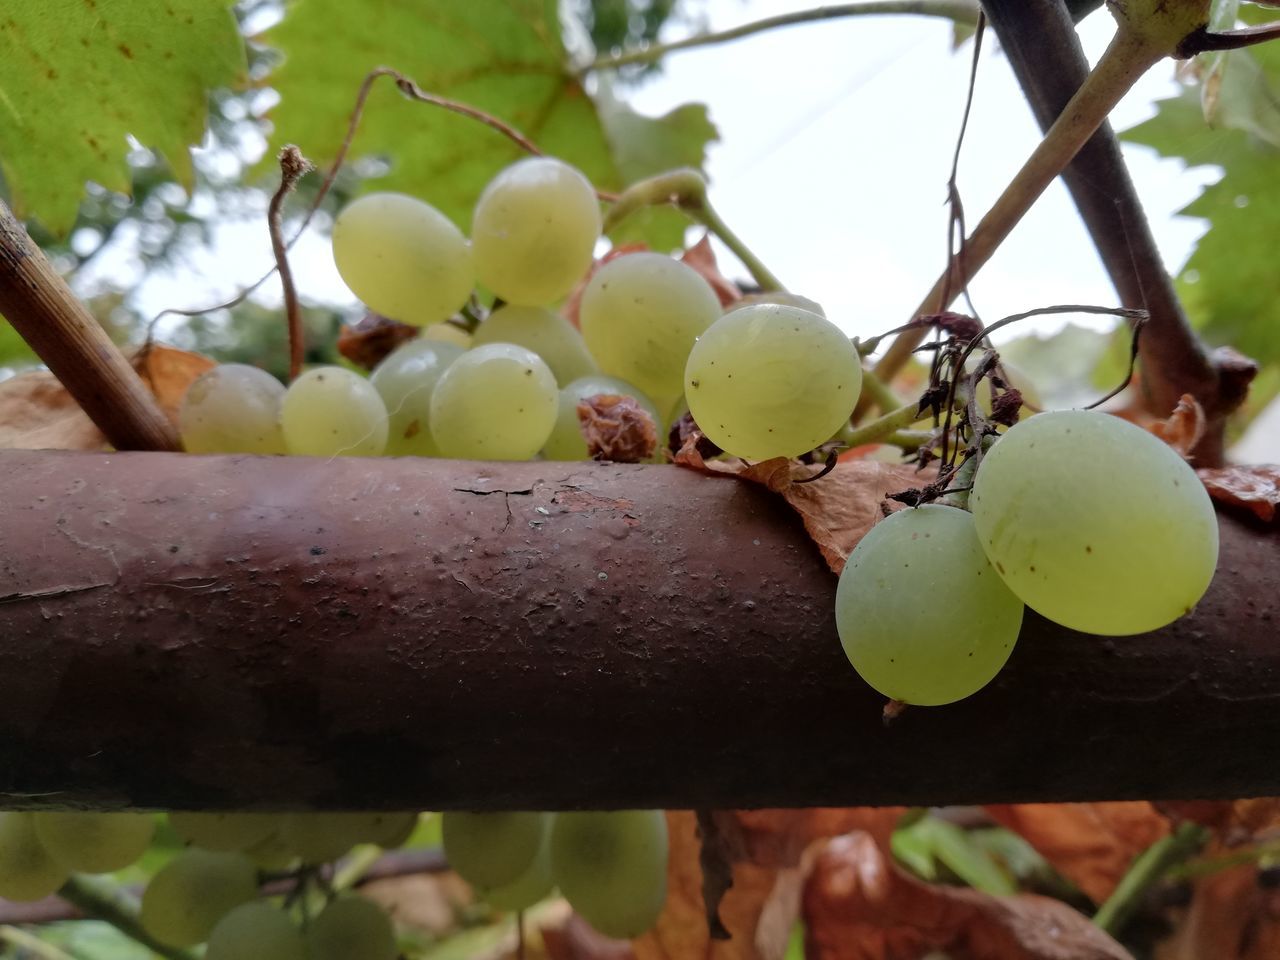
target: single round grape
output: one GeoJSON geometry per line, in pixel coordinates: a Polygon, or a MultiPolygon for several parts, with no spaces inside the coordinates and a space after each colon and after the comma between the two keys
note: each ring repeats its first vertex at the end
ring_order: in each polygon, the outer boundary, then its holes
{"type": "Polygon", "coordinates": [[[836,598],[836,624],[847,657],[866,682],[886,697],[926,707],[948,703],[967,697],[985,686],[1005,664],[1018,637],[1024,607],[992,569],[978,540],[971,513],[957,508],[935,504],[896,512],[872,527],[851,553],[839,581],[836,598]]]}
{"type": "Polygon", "coordinates": [[[1208,589],[1218,560],[1218,528],[1212,504],[1196,474],[1174,450],[1145,430],[1116,417],[1092,411],[1053,411],[1027,418],[1008,430],[985,455],[975,477],[970,501],[982,545],[1002,579],[1029,607],[1048,619],[1078,631],[1104,635],[1128,635],[1158,629],[1190,611],[1208,589]]]}
{"type": "Polygon", "coordinates": [[[140,920],[146,931],[162,943],[177,947],[191,946],[205,941],[218,921],[234,908],[255,898],[257,893],[256,874],[253,863],[242,854],[215,852],[192,848],[179,854],[154,875],[144,891],[141,906],[140,920]]]}
{"type": "Polygon", "coordinates": [[[549,814],[532,812],[474,813],[449,811],[442,814],[442,830],[445,855],[450,867],[469,883],[482,890],[498,888],[514,882],[531,866],[552,820],[549,814]]]}
{"type": "Polygon", "coordinates": [[[381,397],[388,412],[388,438],[385,454],[391,456],[440,456],[430,430],[430,401],[436,384],[446,368],[465,352],[464,348],[448,343],[422,339],[416,339],[403,344],[386,357],[372,372],[370,381],[381,397]]]}
{"type": "Polygon", "coordinates": [[[488,344],[472,349],[449,366],[438,381],[431,402],[430,420],[433,437],[443,456],[464,459],[491,460],[528,460],[535,456],[547,440],[556,419],[558,396],[555,378],[544,362],[530,350],[511,344],[488,344]]]}
{"type": "Polygon", "coordinates": [[[503,886],[479,891],[484,900],[497,909],[512,912],[525,910],[547,898],[554,891],[554,882],[551,875],[550,858],[550,829],[544,831],[543,839],[532,862],[518,878],[503,886]]]}
{"type": "Polygon", "coordinates": [[[340,275],[356,296],[374,311],[392,319],[420,326],[444,320],[460,309],[470,296],[474,283],[471,253],[465,237],[449,219],[429,204],[410,196],[393,193],[372,193],[351,202],[337,215],[332,232],[333,255],[340,275]]]}
{"type": "Polygon", "coordinates": [[[42,843],[53,857],[68,870],[91,873],[104,873],[122,869],[139,859],[149,846],[155,831],[155,820],[151,814],[126,812],[104,813],[76,811],[72,812],[43,812],[35,814],[35,827],[42,843]]]}
{"type": "Polygon", "coordinates": [[[602,224],[599,203],[590,182],[577,169],[551,157],[533,157],[520,160],[501,171],[484,189],[473,212],[472,236],[476,275],[485,286],[507,303],[531,306],[549,305],[568,295],[590,267],[602,224]]]}
{"type": "Polygon", "coordinates": [[[353,456],[379,456],[385,448],[388,437],[388,418],[386,408],[376,389],[364,378],[344,368],[326,365],[307,371],[295,380],[286,391],[282,406],[282,428],[288,452],[294,455],[329,457],[342,455],[353,456]]]}
{"type": "Polygon", "coordinates": [[[415,812],[372,812],[364,815],[366,819],[361,836],[361,842],[372,843],[384,848],[392,848],[401,846],[410,838],[419,821],[419,814],[415,812]]]}
{"type": "Polygon", "coordinates": [[[594,374],[597,368],[578,330],[563,316],[545,307],[506,305],[495,310],[476,330],[473,340],[475,346],[491,343],[510,343],[525,347],[538,355],[552,371],[558,385],[563,386],[578,378],[594,374]]]}
{"type": "Polygon", "coordinates": [[[306,947],[303,935],[283,911],[263,901],[254,901],[234,908],[215,925],[209,936],[204,960],[306,960],[306,947]]]}
{"type": "Polygon", "coordinates": [[[605,375],[597,374],[575,380],[559,391],[557,417],[551,433],[542,450],[542,455],[549,460],[571,461],[591,459],[581,431],[577,408],[579,402],[588,397],[605,394],[631,397],[652,416],[662,447],[663,421],[651,400],[635,387],[623,380],[605,375]]]}
{"type": "Polygon", "coordinates": [[[423,328],[419,337],[425,340],[449,343],[468,350],[472,344],[472,335],[454,323],[446,322],[441,322],[423,328]]]}
{"type": "Polygon", "coordinates": [[[225,453],[284,454],[285,446],[280,424],[280,413],[285,387],[269,373],[253,366],[232,363],[215,366],[198,377],[188,388],[179,410],[179,428],[184,449],[189,453],[225,453]]]}
{"type": "Polygon", "coordinates": [[[580,302],[579,319],[585,342],[603,372],[632,382],[662,408],[671,405],[682,390],[686,361],[697,338],[721,316],[721,304],[709,284],[694,269],[672,258],[656,253],[636,253],[618,257],[603,265],[588,282],[580,302]]]}
{"type": "Polygon", "coordinates": [[[710,326],[699,338],[689,354],[684,375],[684,390],[693,416],[703,434],[728,453],[745,458],[793,457],[808,452],[829,439],[850,418],[861,387],[862,373],[859,356],[852,342],[838,327],[815,313],[794,306],[759,304],[728,313],[710,326]]]}
{"type": "Polygon", "coordinates": [[[168,814],[168,820],[175,833],[184,841],[207,850],[225,852],[244,851],[264,841],[281,826],[282,816],[275,814],[218,812],[183,812],[175,811],[168,814]]]}
{"type": "Polygon", "coordinates": [[[599,932],[613,938],[630,939],[645,933],[655,922],[666,898],[666,876],[668,852],[667,826],[663,811],[564,812],[557,814],[552,828],[550,849],[552,878],[572,907],[599,932]]]}
{"type": "Polygon", "coordinates": [[[0,812],[0,897],[22,902],[39,900],[53,893],[67,881],[70,871],[55,860],[44,847],[37,834],[33,814],[21,812],[0,812]]]}
{"type": "Polygon", "coordinates": [[[309,960],[393,960],[397,955],[395,932],[390,918],[382,908],[368,899],[355,896],[345,896],[332,901],[310,924],[306,937],[309,960]]]}
{"type": "Polygon", "coordinates": [[[275,871],[285,870],[294,866],[300,858],[297,852],[290,848],[285,841],[279,828],[260,841],[242,851],[260,870],[275,871]]]}
{"type": "Polygon", "coordinates": [[[374,815],[356,812],[295,813],[286,815],[281,828],[281,836],[285,846],[294,851],[307,863],[320,863],[332,861],[340,857],[352,847],[365,841],[366,834],[374,826],[374,815]]]}

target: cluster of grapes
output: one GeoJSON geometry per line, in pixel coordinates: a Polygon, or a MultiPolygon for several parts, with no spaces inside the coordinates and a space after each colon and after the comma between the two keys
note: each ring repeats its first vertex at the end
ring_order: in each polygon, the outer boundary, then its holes
{"type": "Polygon", "coordinates": [[[368,380],[343,367],[309,369],[287,388],[257,368],[226,364],[207,372],[189,390],[179,419],[184,445],[190,453],[286,453],[302,455],[411,455],[493,460],[588,459],[578,417],[578,401],[597,395],[629,396],[652,420],[656,432],[687,407],[707,437],[731,454],[756,458],[802,455],[832,438],[847,423],[862,384],[857,350],[836,326],[816,313],[787,304],[756,303],[725,313],[713,287],[694,269],[666,255],[641,251],[612,259],[593,273],[579,297],[578,327],[552,308],[580,284],[591,268],[602,224],[596,192],[581,172],[553,158],[528,158],[505,169],[486,187],[475,208],[470,241],[434,207],[416,198],[386,193],[367,195],[346,206],[334,223],[333,252],[339,271],[352,290],[377,314],[424,328],[421,335],[385,357],[368,380]],[[498,304],[469,335],[447,321],[467,306],[478,283],[498,304]]]}
{"type": "Polygon", "coordinates": [[[661,810],[543,813],[443,813],[443,842],[449,865],[495,908],[520,911],[540,901],[558,888],[576,912],[602,934],[619,939],[635,938],[653,926],[665,900],[668,847],[666,820],[661,810]]]}
{"type": "MultiPolygon", "coordinates": [[[[167,816],[171,829],[187,846],[154,874],[143,893],[139,920],[144,931],[160,943],[180,949],[207,942],[207,960],[394,960],[398,953],[391,918],[373,901],[354,896],[331,896],[301,929],[287,910],[260,897],[261,871],[290,871],[302,864],[301,877],[316,865],[336,859],[358,843],[395,847],[406,841],[418,822],[417,813],[270,814],[173,812],[167,816]]],[[[55,892],[75,873],[104,873],[123,869],[138,860],[152,842],[157,818],[145,813],[50,812],[0,812],[0,896],[17,901],[37,900],[55,892]]]]}
{"type": "Polygon", "coordinates": [[[1025,605],[1048,620],[1078,631],[1115,637],[1159,629],[1191,610],[1208,588],[1217,564],[1218,530],[1211,501],[1193,470],[1173,449],[1145,430],[1105,413],[1067,410],[1037,414],[1015,424],[980,457],[966,510],[940,503],[899,511],[875,526],[851,553],[837,589],[837,624],[846,655],[868,684],[892,699],[915,705],[941,705],[969,696],[987,684],[1006,663],[1020,631],[1025,605]]]}

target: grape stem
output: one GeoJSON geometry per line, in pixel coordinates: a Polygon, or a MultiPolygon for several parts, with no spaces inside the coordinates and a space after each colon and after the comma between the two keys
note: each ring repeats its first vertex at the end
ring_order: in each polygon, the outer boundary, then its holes
{"type": "Polygon", "coordinates": [[[690,167],[661,174],[635,183],[618,196],[604,219],[603,229],[606,234],[633,212],[652,206],[672,205],[706,228],[736,256],[764,292],[785,291],[784,285],[725,223],[711,205],[707,193],[707,182],[700,172],[690,167]]]}
{"type": "Polygon", "coordinates": [[[918,402],[911,402],[859,427],[843,438],[848,447],[852,448],[869,444],[885,442],[888,437],[922,419],[918,402]]]}
{"type": "Polygon", "coordinates": [[[1179,825],[1172,833],[1158,840],[1138,856],[1109,898],[1100,907],[1094,917],[1094,924],[1114,937],[1120,933],[1150,887],[1159,881],[1174,866],[1194,855],[1204,844],[1208,832],[1198,824],[1188,822],[1179,825]]]}
{"type": "Polygon", "coordinates": [[[281,150],[278,160],[281,171],[281,181],[268,206],[268,225],[273,252],[280,277],[287,320],[290,357],[290,381],[296,379],[301,374],[305,351],[305,346],[300,307],[292,272],[288,262],[288,251],[283,238],[282,209],[285,198],[291,193],[302,176],[314,169],[296,146],[289,144],[281,150]]]}
{"type": "Polygon", "coordinates": [[[610,70],[629,65],[653,63],[674,52],[733,41],[758,33],[789,26],[846,17],[876,15],[920,15],[946,18],[966,26],[975,26],[980,12],[979,4],[971,0],[863,0],[856,2],[830,5],[764,18],[721,31],[706,33],[667,43],[654,43],[635,49],[599,57],[579,70],[579,77],[598,70],[610,70]]]}
{"type": "Polygon", "coordinates": [[[71,955],[27,932],[12,926],[0,926],[0,942],[7,943],[15,948],[20,956],[29,956],[38,960],[76,960],[71,955]]]}
{"type": "Polygon", "coordinates": [[[863,386],[863,395],[882,412],[888,412],[896,409],[904,403],[893,390],[873,372],[864,369],[862,382],[863,386]]]}
{"type": "Polygon", "coordinates": [[[139,919],[140,908],[137,899],[121,887],[104,878],[95,878],[74,873],[59,890],[58,895],[81,910],[86,915],[104,921],[124,934],[167,960],[196,960],[196,954],[189,950],[166,945],[153,938],[143,927],[139,919]]]}
{"type": "MultiPolygon", "coordinates": [[[[939,313],[949,305],[943,300],[964,288],[978,271],[987,262],[1050,183],[1061,173],[1138,79],[1164,57],[1174,54],[1179,42],[1196,27],[1187,21],[1189,7],[1199,9],[1195,4],[1169,5],[1177,10],[1164,17],[1158,4],[1143,17],[1121,19],[1115,36],[1099,61],[1007,188],[964,243],[961,255],[949,264],[915,311],[915,316],[939,313]]],[[[926,334],[924,328],[912,328],[899,335],[875,368],[882,378],[889,379],[899,370],[926,334]]]]}

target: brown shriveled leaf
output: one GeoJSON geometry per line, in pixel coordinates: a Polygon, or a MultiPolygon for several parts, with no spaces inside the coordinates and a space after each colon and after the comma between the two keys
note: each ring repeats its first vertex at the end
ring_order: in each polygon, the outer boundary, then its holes
{"type": "Polygon", "coordinates": [[[1233,466],[1198,470],[1198,474],[1212,498],[1218,502],[1249,511],[1266,523],[1275,520],[1280,503],[1280,465],[1233,466]]]}
{"type": "MultiPolygon", "coordinates": [[[[105,439],[54,375],[45,370],[18,375],[0,384],[0,448],[100,450],[108,445],[105,439]]],[[[192,381],[215,363],[210,358],[154,343],[137,352],[131,362],[158,401],[163,412],[175,423],[181,401],[192,381]]]]}
{"type": "Polygon", "coordinates": [[[1235,847],[1255,841],[1264,835],[1269,837],[1280,831],[1280,798],[1252,798],[1232,801],[1165,801],[1156,803],[1155,807],[1172,820],[1190,820],[1214,831],[1216,841],[1226,847],[1235,847]]]}
{"type": "Polygon", "coordinates": [[[932,950],[942,950],[953,956],[986,960],[1132,960],[1127,951],[1080,914],[1056,899],[1027,894],[999,898],[970,889],[930,884],[902,872],[867,833],[854,833],[833,840],[816,860],[804,890],[803,906],[807,960],[902,960],[919,957],[932,950]]]}
{"type": "Polygon", "coordinates": [[[571,912],[558,922],[540,926],[540,933],[546,953],[551,960],[636,960],[636,954],[630,942],[611,939],[599,933],[577,914],[571,912]]]}
{"type": "Polygon", "coordinates": [[[1206,423],[1204,411],[1192,394],[1183,394],[1170,416],[1162,420],[1156,420],[1148,425],[1147,429],[1156,436],[1163,440],[1185,458],[1189,457],[1191,451],[1203,436],[1206,423]]]}
{"type": "Polygon", "coordinates": [[[1191,902],[1172,917],[1175,927],[1174,934],[1157,945],[1153,960],[1274,960],[1280,956],[1280,890],[1262,888],[1257,881],[1257,867],[1244,865],[1210,875],[1195,881],[1191,902]]]}
{"type": "Polygon", "coordinates": [[[353,325],[343,325],[339,333],[337,349],[342,356],[364,370],[371,371],[389,354],[402,344],[417,337],[421,330],[417,327],[398,322],[374,313],[370,313],[353,325]]]}
{"type": "Polygon", "coordinates": [[[1137,802],[992,805],[985,808],[994,820],[1023,837],[1056,869],[1097,903],[1107,899],[1136,856],[1170,831],[1170,821],[1148,802],[1137,802]]]}
{"type": "Polygon", "coordinates": [[[886,495],[927,484],[935,475],[933,470],[918,471],[915,467],[862,459],[841,461],[827,475],[812,483],[796,482],[814,474],[817,468],[779,457],[751,464],[740,461],[706,461],[696,448],[696,436],[691,436],[674,459],[676,464],[705,472],[738,477],[761,484],[781,495],[800,514],[807,532],[833,572],[840,574],[849,554],[857,543],[883,515],[882,506],[886,495]]]}
{"type": "Polygon", "coordinates": [[[576,407],[580,430],[592,459],[623,463],[641,463],[652,458],[658,446],[657,427],[650,413],[641,407],[633,397],[610,394],[599,394],[581,399],[576,407]]]}
{"type": "Polygon", "coordinates": [[[722,306],[726,307],[742,298],[742,293],[737,286],[720,272],[709,238],[709,234],[704,234],[703,238],[686,250],[680,258],[682,262],[696,270],[710,285],[719,299],[722,306]]]}

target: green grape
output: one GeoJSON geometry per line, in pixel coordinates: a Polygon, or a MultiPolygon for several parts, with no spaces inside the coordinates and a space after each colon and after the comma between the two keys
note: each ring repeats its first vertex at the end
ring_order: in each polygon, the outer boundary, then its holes
{"type": "Polygon", "coordinates": [[[1033,610],[1050,620],[1079,631],[1104,635],[1128,635],[1158,629],[1190,611],[1203,595],[1214,575],[1218,551],[1218,529],[1212,503],[1195,473],[1175,451],[1148,432],[1116,417],[1092,411],[1054,411],[1027,418],[1008,430],[985,455],[975,477],[970,501],[983,547],[1005,582],[1033,610]]]}
{"type": "Polygon", "coordinates": [[[242,852],[261,870],[276,871],[286,870],[294,866],[299,859],[299,855],[287,845],[279,828],[262,840],[242,852]]]}
{"type": "Polygon", "coordinates": [[[544,831],[542,840],[533,860],[520,876],[506,885],[480,891],[484,900],[497,909],[514,912],[524,910],[547,898],[554,889],[550,863],[550,829],[544,831]]]}
{"type": "Polygon", "coordinates": [[[281,828],[281,837],[285,845],[296,853],[307,863],[320,863],[336,860],[354,846],[362,842],[370,820],[368,814],[349,812],[331,813],[293,813],[286,816],[281,828]]]}
{"type": "Polygon", "coordinates": [[[470,348],[472,344],[472,336],[458,325],[447,322],[441,322],[423,328],[420,334],[421,339],[449,343],[461,347],[465,350],[470,348]]]}
{"type": "Polygon", "coordinates": [[[376,389],[364,378],[346,369],[334,366],[313,368],[297,378],[286,391],[282,406],[282,429],[289,454],[328,457],[341,455],[356,456],[378,456],[384,451],[388,437],[388,420],[386,408],[376,389]]]}
{"type": "Polygon", "coordinates": [[[256,872],[253,863],[244,856],[236,853],[213,852],[192,848],[179,854],[154,875],[144,891],[141,906],[140,921],[147,932],[163,943],[177,947],[191,946],[205,941],[219,920],[237,906],[252,900],[257,896],[256,872]]]}
{"type": "Polygon", "coordinates": [[[236,907],[217,922],[209,936],[204,960],[306,960],[306,946],[302,934],[283,911],[263,901],[253,901],[236,907]]]}
{"type": "Polygon", "coordinates": [[[421,326],[445,320],[465,304],[475,283],[471,255],[466,239],[448,218],[426,202],[402,194],[373,192],[348,204],[335,219],[332,234],[333,255],[340,275],[356,296],[374,311],[401,322],[421,326]]]}
{"type": "Polygon", "coordinates": [[[175,811],[168,814],[168,820],[175,833],[184,841],[207,850],[225,852],[246,850],[268,839],[281,825],[282,817],[277,814],[180,812],[175,811]]]}
{"type": "Polygon", "coordinates": [[[105,813],[75,811],[71,812],[44,812],[35,814],[35,827],[42,843],[53,857],[68,870],[91,873],[104,873],[122,869],[139,859],[149,846],[155,831],[155,819],[151,814],[125,812],[105,813]]]}
{"type": "Polygon", "coordinates": [[[810,451],[829,439],[850,418],[861,387],[862,373],[857,349],[840,329],[821,316],[791,305],[759,304],[728,313],[710,326],[699,338],[689,354],[684,376],[685,393],[693,417],[704,434],[728,453],[745,458],[793,457],[810,451]]]}
{"type": "Polygon", "coordinates": [[[499,342],[516,344],[534,352],[548,365],[560,386],[596,372],[596,364],[588,351],[579,331],[563,316],[545,307],[506,305],[493,311],[475,332],[473,342],[475,346],[499,342]]]}
{"type": "Polygon", "coordinates": [[[419,816],[418,812],[375,812],[362,815],[366,818],[360,842],[375,844],[384,848],[393,848],[403,845],[409,838],[418,824],[419,816]]]}
{"type": "Polygon", "coordinates": [[[45,848],[38,837],[33,814],[21,812],[0,812],[0,897],[16,901],[36,901],[52,894],[66,882],[70,871],[55,860],[45,848]]]}
{"type": "Polygon", "coordinates": [[[975,693],[992,679],[1008,659],[1020,629],[1024,606],[993,571],[979,543],[971,513],[954,507],[931,505],[898,511],[874,526],[854,548],[840,577],[836,598],[836,624],[847,657],[866,682],[887,697],[923,707],[950,703],[975,693]]]}
{"type": "Polygon", "coordinates": [[[389,434],[385,454],[391,456],[440,456],[430,431],[430,401],[436,384],[445,369],[465,352],[464,348],[448,343],[417,338],[402,345],[386,357],[372,372],[370,381],[381,397],[387,409],[389,434]]]}
{"type": "Polygon", "coordinates": [[[588,282],[581,299],[579,317],[584,340],[603,372],[632,382],[662,408],[671,405],[683,389],[682,380],[690,350],[698,337],[721,316],[721,304],[709,284],[690,266],[657,253],[635,253],[619,257],[603,265],[588,282]]]}
{"type": "Polygon", "coordinates": [[[666,819],[662,811],[559,812],[551,832],[550,850],[552,877],[571,906],[599,932],[613,938],[628,939],[641,935],[655,923],[665,901],[668,848],[666,819]]]}
{"type": "Polygon", "coordinates": [[[544,362],[535,353],[517,345],[496,343],[476,347],[451,364],[438,381],[431,402],[430,420],[433,437],[445,457],[485,460],[528,460],[535,456],[549,436],[556,419],[558,395],[555,378],[544,362]]]}
{"type": "Polygon", "coordinates": [[[397,955],[395,932],[390,918],[382,908],[368,899],[355,896],[345,896],[332,901],[310,924],[306,936],[309,960],[393,960],[397,955]]]}
{"type": "Polygon", "coordinates": [[[268,373],[258,368],[242,364],[220,364],[200,375],[188,388],[179,410],[179,428],[184,449],[190,453],[227,453],[282,454],[286,451],[280,424],[280,409],[286,388],[268,373]]]}
{"type": "Polygon", "coordinates": [[[589,269],[602,223],[598,200],[589,181],[576,169],[549,156],[522,159],[503,170],[486,186],[475,206],[472,228],[475,270],[480,281],[505,302],[536,307],[556,302],[569,293],[589,269]]]}
{"type": "Polygon", "coordinates": [[[577,409],[579,401],[588,397],[604,394],[627,396],[633,398],[653,419],[659,439],[659,449],[663,446],[662,439],[663,421],[651,400],[635,387],[621,379],[598,374],[575,380],[559,391],[557,417],[551,433],[542,450],[542,455],[549,460],[571,461],[591,459],[581,430],[577,409]]]}
{"type": "Polygon", "coordinates": [[[552,818],[549,814],[532,812],[474,813],[449,811],[441,815],[444,851],[450,867],[469,883],[481,890],[498,888],[516,881],[533,863],[552,818]]]}

